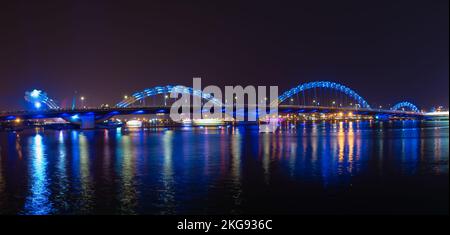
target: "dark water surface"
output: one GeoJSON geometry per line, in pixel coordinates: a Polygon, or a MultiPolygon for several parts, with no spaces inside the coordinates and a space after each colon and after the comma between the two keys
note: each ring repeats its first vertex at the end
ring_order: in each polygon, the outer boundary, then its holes
{"type": "Polygon", "coordinates": [[[136,130],[29,130],[21,132],[0,132],[0,214],[257,214],[280,213],[300,214],[311,213],[448,213],[449,127],[447,122],[429,122],[403,121],[399,122],[347,122],[302,124],[294,128],[287,128],[275,134],[259,134],[256,126],[213,128],[191,128],[136,130]]]}

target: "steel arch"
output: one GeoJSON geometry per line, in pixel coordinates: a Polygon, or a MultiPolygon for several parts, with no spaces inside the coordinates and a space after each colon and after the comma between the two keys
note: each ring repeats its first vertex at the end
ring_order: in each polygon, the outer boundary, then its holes
{"type": "Polygon", "coordinates": [[[325,81],[319,81],[315,82],[310,82],[302,84],[287,91],[278,97],[278,100],[279,104],[289,98],[296,94],[305,90],[317,88],[325,88],[334,89],[339,91],[349,96],[354,99],[360,104],[362,108],[370,108],[370,106],[367,101],[354,91],[351,89],[341,84],[333,82],[325,81]]]}
{"type": "Polygon", "coordinates": [[[398,103],[393,106],[392,106],[391,110],[395,111],[405,107],[409,108],[414,112],[420,112],[419,108],[415,105],[412,103],[405,101],[403,101],[398,103]]]}
{"type": "Polygon", "coordinates": [[[168,85],[166,86],[158,86],[146,89],[140,92],[135,92],[132,96],[127,98],[116,104],[116,107],[121,107],[119,108],[127,107],[137,101],[144,99],[144,98],[160,94],[169,94],[173,92],[176,92],[190,95],[200,97],[204,99],[212,102],[217,105],[223,105],[221,101],[213,97],[211,94],[205,93],[199,90],[193,90],[193,88],[179,85],[177,86],[168,85]]]}

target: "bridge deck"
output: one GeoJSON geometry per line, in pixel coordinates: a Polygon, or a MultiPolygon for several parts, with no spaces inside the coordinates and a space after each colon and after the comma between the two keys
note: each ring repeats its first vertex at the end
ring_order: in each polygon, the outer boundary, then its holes
{"type": "MultiPolygon", "coordinates": [[[[26,119],[31,119],[54,118],[58,117],[63,118],[69,118],[75,115],[94,115],[97,117],[103,117],[107,116],[110,117],[120,115],[128,115],[149,114],[166,113],[170,113],[170,106],[147,106],[147,107],[105,108],[69,109],[54,109],[39,111],[17,111],[0,113],[0,120],[13,120],[17,118],[26,119]]],[[[426,114],[406,111],[398,111],[378,109],[362,108],[351,108],[335,107],[313,106],[289,105],[279,105],[278,110],[279,113],[337,113],[342,112],[347,113],[352,112],[353,114],[364,115],[385,115],[397,117],[422,117],[426,114]]],[[[250,106],[245,106],[243,111],[246,113],[249,108],[257,108],[250,106]]],[[[191,107],[191,111],[197,107],[191,107]]],[[[225,112],[225,106],[222,111],[225,112]]],[[[267,107],[267,112],[269,111],[269,107],[267,107]]]]}

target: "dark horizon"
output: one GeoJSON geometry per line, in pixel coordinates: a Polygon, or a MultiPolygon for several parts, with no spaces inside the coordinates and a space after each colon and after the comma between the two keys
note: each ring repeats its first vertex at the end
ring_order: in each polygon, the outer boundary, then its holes
{"type": "Polygon", "coordinates": [[[386,105],[405,100],[410,101],[425,109],[438,105],[449,106],[449,32],[448,1],[383,1],[372,4],[349,0],[346,4],[329,2],[311,3],[286,2],[272,3],[257,1],[212,3],[204,1],[189,4],[181,1],[167,3],[79,1],[75,2],[4,2],[0,11],[0,28],[2,32],[0,39],[0,65],[1,91],[0,110],[24,109],[23,92],[34,89],[41,89],[63,104],[71,101],[74,92],[87,97],[87,104],[93,106],[104,103],[115,104],[125,95],[153,86],[172,84],[191,85],[192,77],[201,77],[204,85],[278,85],[280,93],[303,82],[322,80],[335,81],[346,85],[355,90],[372,105],[386,105]]]}

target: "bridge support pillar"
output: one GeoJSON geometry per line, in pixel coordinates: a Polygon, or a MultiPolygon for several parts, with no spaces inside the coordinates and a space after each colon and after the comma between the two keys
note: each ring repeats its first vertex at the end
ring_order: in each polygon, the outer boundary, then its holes
{"type": "Polygon", "coordinates": [[[81,129],[91,129],[95,128],[95,119],[94,114],[85,114],[80,117],[81,123],[81,129]]]}

